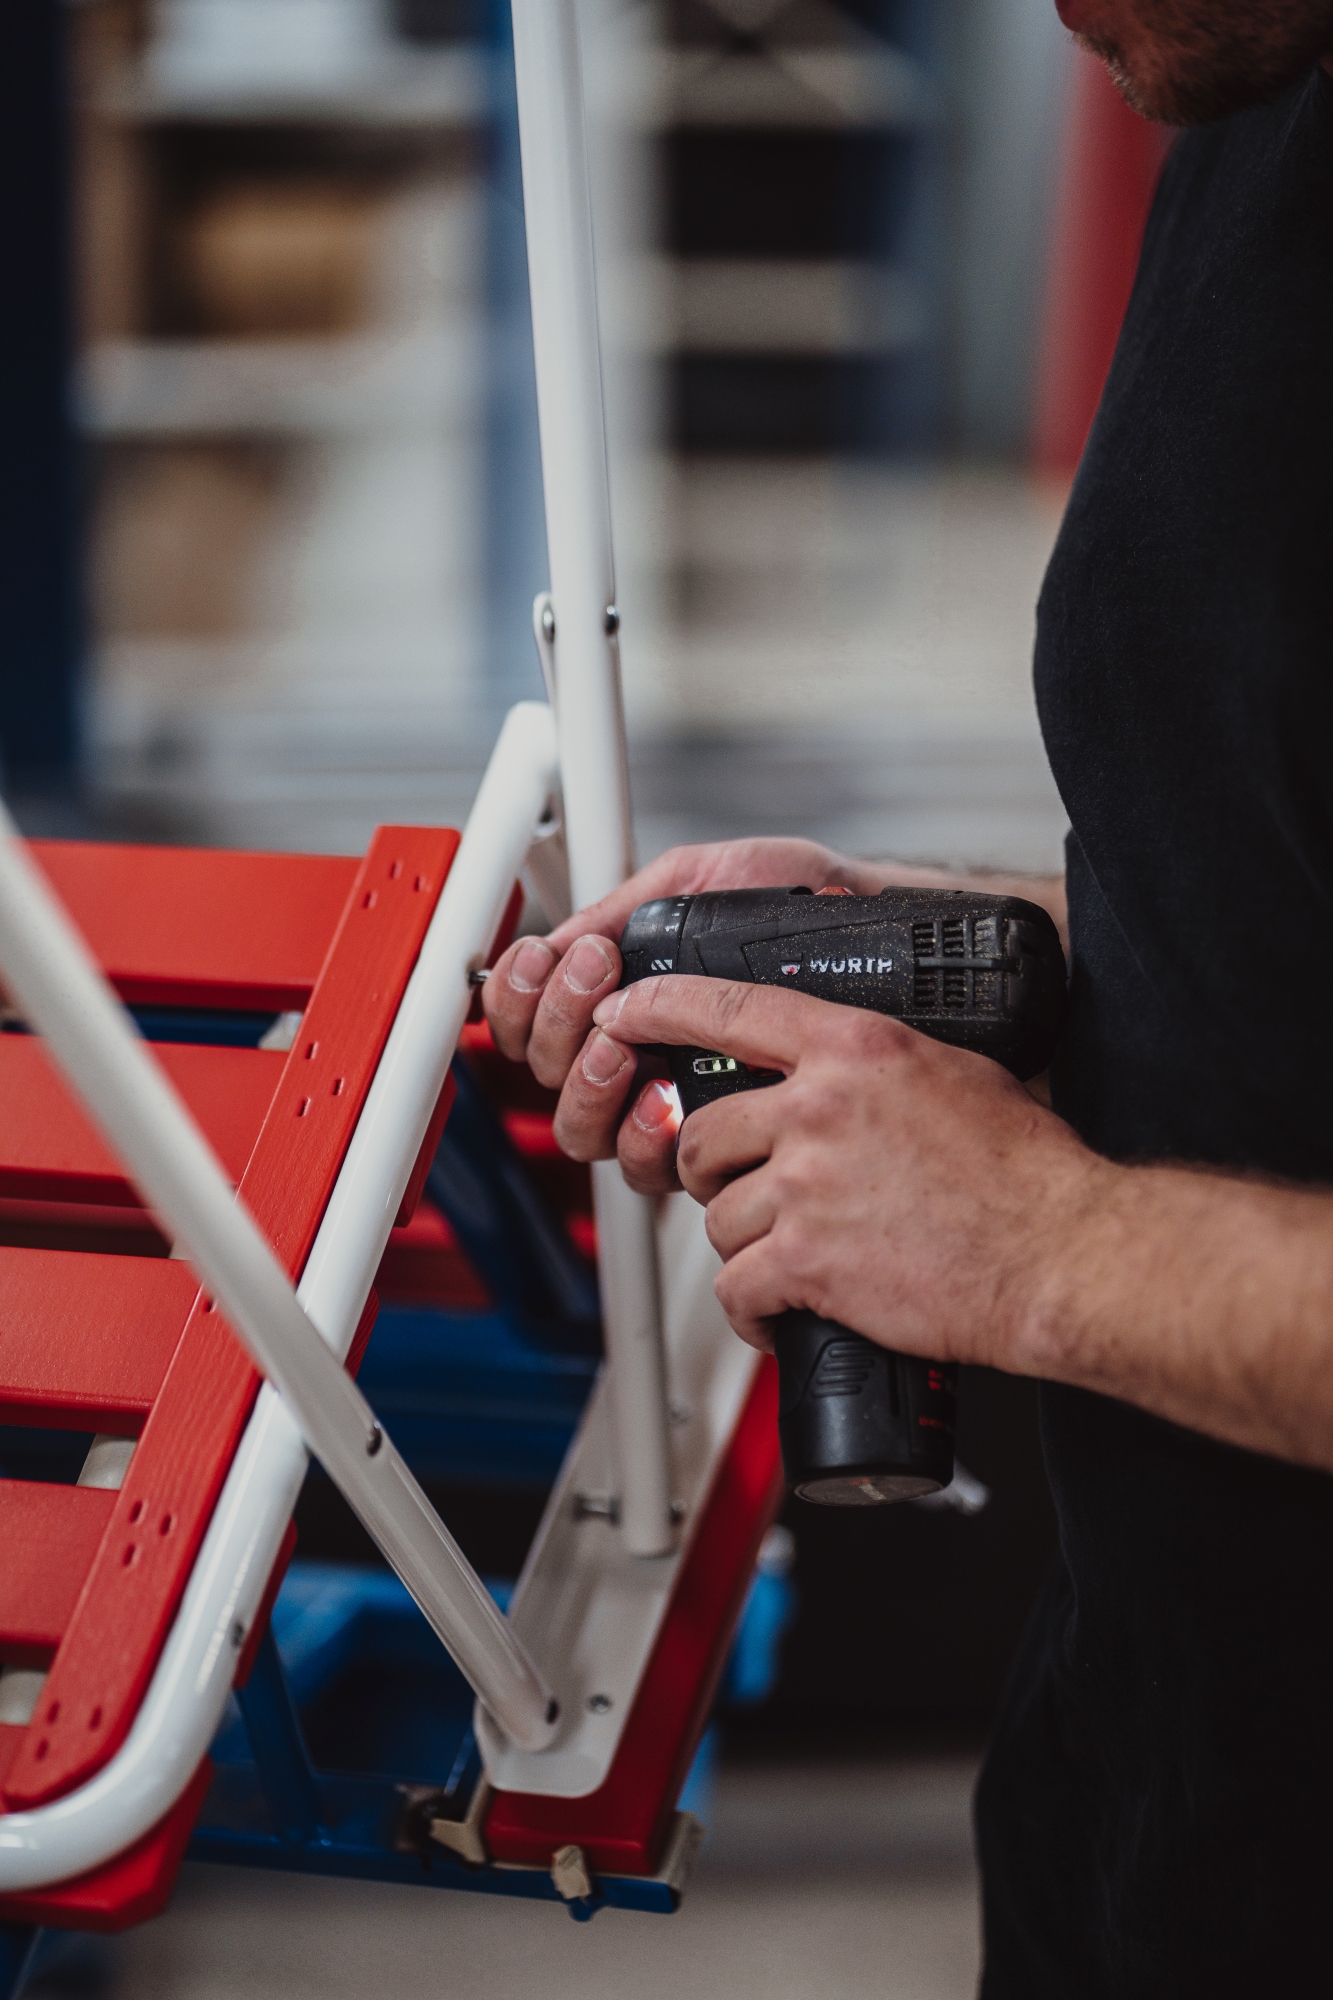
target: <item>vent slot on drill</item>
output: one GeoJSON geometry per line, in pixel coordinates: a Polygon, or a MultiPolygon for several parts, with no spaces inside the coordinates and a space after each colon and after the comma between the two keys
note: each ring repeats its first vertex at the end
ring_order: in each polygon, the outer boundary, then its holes
{"type": "Polygon", "coordinates": [[[809,1393],[816,1397],[858,1396],[864,1389],[879,1360],[878,1352],[861,1339],[834,1340],[823,1350],[809,1393]]]}
{"type": "Polygon", "coordinates": [[[994,963],[998,957],[998,924],[993,916],[978,920],[961,916],[932,921],[919,921],[912,926],[914,961],[912,1013],[930,1015],[994,1016],[998,1012],[1001,995],[994,963]]]}
{"type": "Polygon", "coordinates": [[[936,921],[921,921],[912,926],[913,954],[917,964],[914,971],[913,986],[913,1011],[917,1013],[933,1013],[938,1011],[938,976],[935,971],[922,969],[919,961],[940,956],[936,921]]]}

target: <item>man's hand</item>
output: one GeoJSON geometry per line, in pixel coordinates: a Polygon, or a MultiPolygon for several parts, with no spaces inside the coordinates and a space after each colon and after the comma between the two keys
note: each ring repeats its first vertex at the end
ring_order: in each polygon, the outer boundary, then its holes
{"type": "Polygon", "coordinates": [[[634,1052],[646,1042],[680,1040],[783,1071],[783,1083],[707,1106],[682,1132],[681,1176],[709,1208],[709,1231],[726,1261],[718,1292],[737,1329],[762,1344],[769,1315],[803,1304],[901,1350],[989,1364],[1102,1392],[1233,1443],[1333,1469],[1333,1193],[1277,1187],[1176,1167],[1124,1167],[1099,1158],[993,1063],[937,1044],[888,1019],[787,992],[672,976],[619,993],[618,937],[629,913],[648,897],[726,887],[796,885],[874,893],[888,883],[1011,891],[1043,902],[1063,929],[1063,884],[854,863],[805,842],[755,841],[675,850],[543,941],[524,939],[503,956],[483,993],[496,1043],[561,1092],[556,1136],[576,1159],[619,1157],[632,1184],[647,1192],[676,1186],[674,1093],[641,1078],[634,1052]]]}
{"type": "MultiPolygon", "coordinates": [[[[707,1233],[726,1264],[716,1283],[719,1298],[736,1332],[757,1345],[767,1345],[767,1321],[788,1307],[807,1307],[901,1351],[1004,1366],[1018,1328],[1029,1323],[1049,1252],[1096,1203],[1103,1177],[1116,1173],[993,1061],[949,1048],[883,1016],[776,989],[674,975],[646,980],[599,1003],[594,1018],[618,1048],[662,1042],[708,1047],[785,1076],[779,1084],[722,1099],[691,1115],[680,1134],[679,1180],[707,1209],[707,1233]]],[[[628,1120],[620,1137],[620,1156],[633,1178],[645,1178],[643,1137],[628,1120]]],[[[591,1097],[575,1093],[586,1110],[585,1143],[598,1130],[591,1097]]]]}
{"type": "Polygon", "coordinates": [[[676,1120],[673,1096],[657,1081],[644,1082],[630,1050],[593,1029],[593,1010],[618,984],[622,967],[617,944],[628,916],[646,899],[709,889],[803,884],[813,889],[845,887],[859,894],[875,894],[888,878],[887,871],[847,859],[815,843],[801,840],[756,839],[674,849],[640,872],[610,896],[576,914],[545,939],[522,938],[501,957],[483,989],[483,1008],[498,1048],[513,1060],[526,1058],[540,1083],[565,1090],[556,1120],[556,1138],[573,1158],[584,1160],[614,1155],[616,1129],[625,1118],[627,1132],[620,1156],[630,1183],[644,1193],[677,1188],[674,1163],[676,1120]]]}
{"type": "Polygon", "coordinates": [[[953,876],[935,870],[855,861],[807,840],[753,839],[673,849],[602,901],[581,911],[544,939],[522,938],[501,957],[483,989],[483,1007],[497,1046],[514,1061],[526,1058],[540,1083],[563,1091],[555,1123],[556,1139],[570,1156],[583,1161],[619,1155],[628,1182],[641,1193],[676,1190],[675,1142],[678,1125],[673,1095],[651,1071],[661,1066],[636,1062],[630,1049],[594,1028],[594,1010],[618,986],[621,970],[618,942],[628,916],[649,898],[717,889],[805,885],[815,891],[836,887],[867,896],[889,885],[956,887],[971,885],[1026,895],[1044,903],[1063,927],[1063,885],[1055,880],[953,876]]]}

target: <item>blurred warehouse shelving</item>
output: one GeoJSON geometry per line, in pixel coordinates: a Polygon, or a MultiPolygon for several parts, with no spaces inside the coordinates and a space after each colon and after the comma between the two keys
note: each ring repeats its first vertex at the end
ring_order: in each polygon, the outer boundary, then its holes
{"type": "MultiPolygon", "coordinates": [[[[503,705],[536,688],[527,607],[545,580],[515,141],[499,104],[501,6],[436,0],[94,0],[79,12],[86,341],[80,404],[97,460],[92,577],[97,639],[91,729],[96,796],[111,825],[163,837],[356,849],[375,818],[460,818],[503,705]]],[[[923,464],[942,431],[958,272],[968,267],[946,210],[959,85],[943,12],[913,0],[584,0],[625,660],[643,844],[778,824],[869,849],[1054,866],[1061,818],[1037,746],[1026,677],[1030,614],[1054,516],[1020,477],[923,464]]]]}
{"type": "Polygon", "coordinates": [[[100,646],[93,721],[100,793],[134,823],[217,838],[291,843],[291,793],[315,806],[301,844],[348,846],[360,835],[337,795],[394,789],[403,740],[430,742],[446,769],[464,740],[459,796],[408,777],[401,817],[437,818],[464,803],[484,726],[477,710],[481,360],[476,304],[483,232],[476,153],[487,110],[485,60],[466,9],[436,10],[424,45],[370,0],[163,0],[149,9],[103,4],[90,9],[82,50],[87,323],[80,410],[99,453],[92,584],[100,646]]]}
{"type": "Polygon", "coordinates": [[[936,217],[943,194],[942,106],[929,8],[912,1],[871,7],[820,0],[773,6],[761,0],[672,0],[643,106],[662,134],[674,431],[679,446],[694,451],[921,450],[939,442],[938,361],[945,330],[939,297],[936,217]]]}

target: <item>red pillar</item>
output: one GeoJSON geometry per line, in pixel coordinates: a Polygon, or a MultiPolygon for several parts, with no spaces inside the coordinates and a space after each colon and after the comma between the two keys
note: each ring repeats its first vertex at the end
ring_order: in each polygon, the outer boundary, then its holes
{"type": "Polygon", "coordinates": [[[1075,52],[1062,145],[1034,420],[1034,459],[1039,472],[1069,478],[1077,465],[1100,396],[1134,278],[1144,225],[1171,132],[1136,115],[1119,95],[1101,61],[1080,49],[1075,52]]]}

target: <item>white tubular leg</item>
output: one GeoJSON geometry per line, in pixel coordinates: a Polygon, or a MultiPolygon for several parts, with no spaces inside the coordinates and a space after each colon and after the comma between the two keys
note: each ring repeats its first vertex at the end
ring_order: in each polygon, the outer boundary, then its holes
{"type": "MultiPolygon", "coordinates": [[[[155,1210],[165,1221],[324,1464],[506,1735],[537,1749],[553,1736],[554,1707],[544,1683],[329,1346],[345,1351],[436,1098],[468,1003],[467,959],[485,947],[487,916],[493,929],[513,872],[506,852],[504,892],[485,863],[487,815],[499,812],[515,772],[510,767],[493,782],[460,887],[442,898],[372,1086],[297,1298],[271,1249],[234,1193],[206,1143],[30,860],[12,824],[0,807],[0,963],[5,979],[155,1210]],[[465,918],[478,926],[464,940],[451,933],[465,918]]],[[[529,791],[542,794],[514,846],[519,862],[554,781],[550,758],[534,758],[531,738],[550,728],[548,711],[529,704],[512,721],[505,764],[530,764],[529,791]]]]}
{"type": "Polygon", "coordinates": [[[473,996],[467,974],[483,962],[558,782],[553,718],[548,706],[535,702],[518,704],[508,713],[467,821],[463,838],[409,984],[297,1294],[322,1329],[336,1315],[344,1349],[352,1336],[444,1081],[473,996]]]}
{"type": "Polygon", "coordinates": [[[610,1354],[609,1390],[619,1475],[619,1523],[628,1551],[639,1556],[665,1554],[673,1539],[666,1417],[667,1393],[664,1346],[661,1329],[656,1223],[652,1204],[627,1188],[616,1161],[601,1161],[592,1168],[600,1254],[599,1265],[604,1326],[616,1330],[610,1354]]]}
{"type": "MultiPolygon", "coordinates": [[[[598,899],[625,880],[634,865],[620,672],[590,194],[576,0],[512,0],[523,181],[554,630],[551,640],[571,887],[576,908],[598,899]]],[[[627,1546],[643,1556],[663,1553],[673,1545],[664,1359],[651,1208],[639,1196],[611,1189],[611,1174],[596,1176],[604,1328],[614,1397],[622,1524],[627,1546]]]]}

